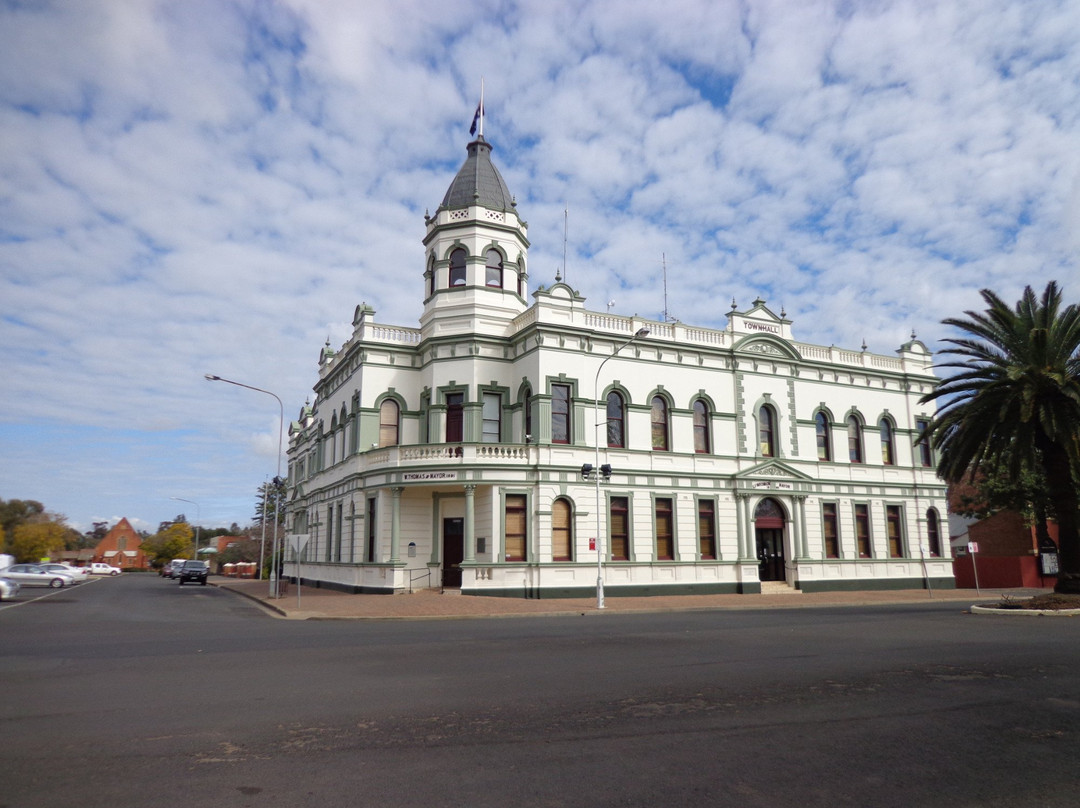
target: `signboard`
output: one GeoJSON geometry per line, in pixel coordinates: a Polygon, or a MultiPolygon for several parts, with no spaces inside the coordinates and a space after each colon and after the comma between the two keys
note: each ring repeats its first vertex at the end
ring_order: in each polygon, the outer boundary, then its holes
{"type": "Polygon", "coordinates": [[[589,541],[589,550],[591,551],[595,551],[596,549],[596,539],[594,538],[590,538],[589,541]]]}
{"type": "Polygon", "coordinates": [[[969,553],[974,554],[979,552],[979,547],[977,542],[968,542],[967,548],[969,553]]]}
{"type": "Polygon", "coordinates": [[[773,481],[757,481],[752,484],[754,488],[762,489],[785,490],[794,490],[794,486],[793,483],[773,481]]]}
{"type": "Polygon", "coordinates": [[[1057,553],[1053,552],[1045,552],[1040,555],[1041,574],[1045,576],[1055,576],[1059,574],[1059,557],[1057,553]]]}
{"type": "Polygon", "coordinates": [[[458,479],[458,471],[431,471],[429,472],[407,472],[402,475],[402,480],[406,482],[441,481],[452,481],[458,479]]]}

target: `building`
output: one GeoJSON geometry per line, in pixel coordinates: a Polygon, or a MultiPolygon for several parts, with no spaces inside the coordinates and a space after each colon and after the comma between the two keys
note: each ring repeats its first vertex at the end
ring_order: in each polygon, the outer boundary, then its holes
{"type": "Polygon", "coordinates": [[[105,563],[124,569],[146,569],[150,566],[142,547],[142,539],[130,524],[126,518],[122,518],[94,548],[91,561],[105,563]]]}
{"type": "Polygon", "coordinates": [[[313,403],[290,426],[285,575],[353,592],[399,593],[425,587],[458,587],[466,594],[523,597],[580,597],[595,594],[599,577],[608,596],[671,593],[754,593],[777,587],[813,590],[954,586],[945,530],[946,497],[928,449],[914,442],[933,414],[919,399],[937,385],[930,352],[914,336],[891,356],[799,343],[785,312],[775,313],[760,298],[742,310],[733,303],[721,330],[591,311],[582,297],[562,281],[528,295],[527,226],[491,157],[492,146],[481,136],[467,146],[467,158],[433,215],[425,215],[425,264],[416,268],[415,293],[424,297],[419,328],[378,323],[371,306],[356,306],[351,337],[339,350],[322,349],[313,403]]]}

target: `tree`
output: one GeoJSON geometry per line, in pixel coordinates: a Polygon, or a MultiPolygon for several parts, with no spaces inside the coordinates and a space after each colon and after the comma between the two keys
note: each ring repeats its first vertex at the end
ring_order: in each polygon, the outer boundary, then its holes
{"type": "Polygon", "coordinates": [[[45,509],[42,503],[32,500],[19,500],[15,499],[6,501],[0,499],[0,526],[3,530],[3,534],[12,538],[15,528],[36,516],[44,515],[45,509]]]}
{"type": "Polygon", "coordinates": [[[947,481],[973,480],[981,471],[991,476],[1003,470],[1018,480],[1025,469],[1036,469],[1042,475],[1059,530],[1060,571],[1056,591],[1080,594],[1080,544],[1077,485],[1080,480],[1080,308],[1075,304],[1062,307],[1062,296],[1056,282],[1049,282],[1040,300],[1028,286],[1013,310],[989,289],[980,292],[988,307],[985,313],[965,311],[966,318],[949,318],[942,322],[960,330],[965,336],[944,340],[951,346],[942,353],[953,358],[940,366],[959,371],[920,401],[944,401],[923,439],[929,439],[939,454],[938,473],[947,481]]]}
{"type": "Polygon", "coordinates": [[[264,500],[267,521],[272,524],[276,520],[279,524],[283,524],[286,489],[285,481],[279,477],[275,477],[272,481],[266,482],[259,486],[257,493],[256,507],[254,519],[256,523],[261,524],[263,520],[264,508],[264,500]]]}
{"type": "Polygon", "coordinates": [[[65,542],[69,528],[60,522],[52,521],[40,521],[21,524],[13,531],[11,546],[12,553],[21,562],[37,562],[43,558],[52,556],[65,548],[65,542]]]}
{"type": "Polygon", "coordinates": [[[143,542],[143,549],[150,558],[151,566],[158,567],[175,558],[192,558],[194,551],[194,531],[186,522],[181,521],[169,524],[163,529],[143,542]]]}

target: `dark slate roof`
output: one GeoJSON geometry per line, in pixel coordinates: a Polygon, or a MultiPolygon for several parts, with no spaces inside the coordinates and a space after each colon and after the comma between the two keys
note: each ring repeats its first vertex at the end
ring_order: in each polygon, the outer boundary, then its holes
{"type": "Polygon", "coordinates": [[[468,157],[447,190],[440,208],[459,209],[477,204],[492,210],[510,210],[513,206],[513,199],[502,177],[490,159],[492,147],[481,136],[467,145],[468,157]]]}

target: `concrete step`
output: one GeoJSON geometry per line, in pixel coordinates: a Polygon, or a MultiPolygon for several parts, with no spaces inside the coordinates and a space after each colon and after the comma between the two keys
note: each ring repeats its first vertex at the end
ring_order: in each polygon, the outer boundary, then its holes
{"type": "Polygon", "coordinates": [[[785,582],[781,581],[769,581],[767,582],[761,582],[761,594],[766,595],[796,595],[801,594],[801,590],[796,589],[792,587],[785,582]]]}

